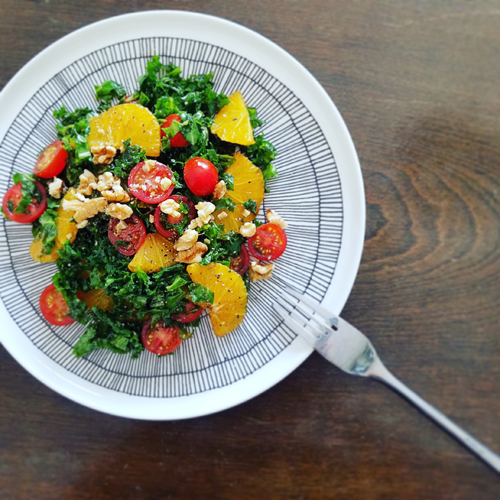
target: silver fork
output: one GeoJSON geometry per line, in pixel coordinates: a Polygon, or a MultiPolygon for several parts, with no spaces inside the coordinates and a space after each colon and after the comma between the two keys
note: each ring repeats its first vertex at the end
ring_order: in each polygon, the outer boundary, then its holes
{"type": "Polygon", "coordinates": [[[280,305],[274,304],[275,308],[289,328],[303,338],[331,363],[349,374],[367,377],[383,382],[407,399],[425,414],[432,419],[468,448],[498,473],[500,473],[500,457],[411,390],[388,371],[379,358],[373,346],[366,336],[343,319],[335,315],[309,298],[298,293],[288,288],[279,300],[280,305]]]}

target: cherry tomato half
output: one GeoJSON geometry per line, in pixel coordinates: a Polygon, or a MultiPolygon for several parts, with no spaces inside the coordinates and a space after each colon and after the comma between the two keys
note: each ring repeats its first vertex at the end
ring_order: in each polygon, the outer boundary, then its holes
{"type": "Polygon", "coordinates": [[[197,212],[192,202],[187,197],[180,195],[173,195],[168,198],[175,200],[177,203],[182,202],[183,204],[188,206],[188,214],[181,214],[181,217],[175,217],[171,215],[164,214],[161,210],[159,204],[157,207],[154,214],[154,225],[158,232],[163,236],[170,239],[175,238],[176,240],[179,236],[175,228],[164,228],[165,221],[169,224],[177,224],[181,222],[183,217],[187,216],[189,222],[197,217],[197,212]]]}
{"type": "Polygon", "coordinates": [[[16,213],[15,210],[18,206],[22,198],[22,186],[20,182],[9,189],[4,196],[2,206],[4,214],[12,221],[20,223],[31,223],[40,217],[47,207],[46,194],[45,189],[42,184],[36,181],[36,186],[41,195],[41,200],[39,203],[36,199],[32,198],[32,202],[26,207],[27,213],[16,213]]]}
{"type": "Polygon", "coordinates": [[[177,326],[166,327],[163,321],[158,322],[152,330],[151,327],[151,320],[148,320],[144,325],[142,330],[141,339],[143,344],[146,349],[155,354],[160,355],[169,354],[179,347],[182,341],[179,335],[179,327],[177,326]]]}
{"type": "Polygon", "coordinates": [[[171,170],[166,166],[154,160],[150,160],[137,164],[132,170],[128,179],[128,186],[132,194],[137,198],[145,203],[154,204],[159,203],[167,199],[170,195],[175,187],[174,176],[171,170]],[[169,184],[163,179],[167,179],[172,182],[169,184]]]}
{"type": "Polygon", "coordinates": [[[66,161],[68,154],[63,147],[63,143],[59,140],[56,140],[44,149],[39,156],[34,167],[34,174],[43,178],[51,178],[60,174],[64,169],[66,165],[66,161]]]}
{"type": "Polygon", "coordinates": [[[207,159],[199,157],[194,157],[187,161],[184,167],[184,179],[187,185],[194,195],[202,197],[205,197],[213,193],[215,187],[218,182],[218,172],[214,165],[207,159]]]}
{"type": "Polygon", "coordinates": [[[287,243],[287,238],[284,230],[278,225],[270,223],[259,226],[256,230],[256,234],[248,239],[248,249],[253,256],[260,260],[269,261],[274,260],[284,253],[287,243]]]}
{"type": "Polygon", "coordinates": [[[52,284],[45,288],[41,295],[39,300],[41,311],[46,320],[53,325],[60,326],[69,325],[75,321],[69,315],[69,307],[60,292],[56,290],[55,286],[52,284]]]}
{"type": "Polygon", "coordinates": [[[245,246],[243,245],[240,252],[239,256],[235,257],[231,259],[230,269],[235,270],[238,274],[243,275],[248,269],[250,265],[250,258],[249,253],[245,246]]]}
{"type": "Polygon", "coordinates": [[[122,221],[116,218],[112,217],[108,226],[108,236],[111,242],[117,249],[121,253],[126,256],[134,255],[146,238],[146,229],[142,221],[137,216],[133,215],[123,221],[127,227],[119,229],[117,227],[122,221]],[[127,245],[115,245],[118,240],[127,242],[127,245]]]}
{"type": "Polygon", "coordinates": [[[193,321],[197,319],[202,313],[204,309],[188,301],[185,307],[185,311],[183,313],[173,314],[172,313],[171,318],[179,322],[184,323],[188,323],[193,321]]]}
{"type": "MultiPolygon", "coordinates": [[[[171,147],[185,147],[190,145],[190,144],[179,131],[175,136],[170,139],[170,143],[171,147]]],[[[163,129],[170,127],[173,121],[182,122],[181,117],[177,114],[172,114],[167,117],[165,121],[160,127],[161,134],[161,138],[167,136],[163,129]]]]}

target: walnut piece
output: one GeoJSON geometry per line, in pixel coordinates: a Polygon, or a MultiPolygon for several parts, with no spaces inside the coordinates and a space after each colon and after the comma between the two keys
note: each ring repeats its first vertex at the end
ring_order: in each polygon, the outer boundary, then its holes
{"type": "Polygon", "coordinates": [[[113,174],[111,172],[107,171],[100,175],[99,176],[98,182],[96,188],[100,192],[111,189],[117,180],[119,183],[119,179],[115,178],[113,174]]]}
{"type": "Polygon", "coordinates": [[[62,206],[63,210],[76,212],[77,211],[83,206],[83,201],[77,200],[69,200],[63,199],[62,204],[62,206]]]}
{"type": "Polygon", "coordinates": [[[161,212],[174,217],[180,217],[179,207],[179,203],[172,199],[168,199],[159,204],[161,212]]]}
{"type": "Polygon", "coordinates": [[[142,170],[146,173],[148,173],[155,167],[156,163],[156,161],[154,160],[146,160],[144,163],[143,167],[142,165],[142,170]]]}
{"type": "Polygon", "coordinates": [[[269,223],[272,223],[278,225],[283,228],[289,227],[288,226],[288,225],[280,215],[276,212],[272,210],[268,209],[266,212],[266,218],[269,223]]]}
{"type": "Polygon", "coordinates": [[[226,195],[227,191],[225,181],[221,180],[216,185],[213,192],[213,198],[216,199],[220,199],[224,197],[226,195]]]}
{"type": "Polygon", "coordinates": [[[213,218],[212,214],[215,210],[215,205],[209,202],[199,202],[196,206],[197,212],[198,217],[190,222],[188,229],[194,229],[198,227],[202,227],[210,222],[213,218]]]}
{"type": "Polygon", "coordinates": [[[167,177],[165,177],[160,180],[160,185],[162,189],[162,190],[167,191],[170,187],[172,183],[172,181],[167,177]]]}
{"type": "MultiPolygon", "coordinates": [[[[87,226],[88,224],[88,219],[86,219],[76,225],[77,228],[80,229],[81,229],[87,226]]],[[[69,240],[72,235],[69,232],[69,238],[68,238],[69,240]]]]}
{"type": "Polygon", "coordinates": [[[248,222],[239,227],[239,231],[241,235],[247,238],[248,238],[255,235],[256,231],[256,227],[254,223],[248,222]]]}
{"type": "Polygon", "coordinates": [[[96,187],[97,179],[91,171],[85,169],[83,173],[79,177],[80,183],[77,189],[77,193],[82,195],[91,196],[92,192],[96,187]]]}
{"type": "Polygon", "coordinates": [[[120,220],[116,225],[113,230],[113,231],[116,235],[120,233],[120,232],[128,227],[127,223],[123,220],[120,220]]]}
{"type": "Polygon", "coordinates": [[[109,171],[99,175],[99,179],[97,184],[96,189],[101,192],[102,196],[110,202],[129,202],[131,199],[130,195],[125,191],[121,185],[120,180],[109,171]]]}
{"type": "Polygon", "coordinates": [[[117,152],[116,148],[109,146],[95,146],[90,149],[93,155],[93,164],[110,164],[113,160],[113,159],[117,152]]]}
{"type": "Polygon", "coordinates": [[[249,277],[250,281],[254,282],[260,280],[266,279],[270,279],[274,268],[274,263],[261,263],[257,261],[252,261],[249,270],[249,277]]]}
{"type": "Polygon", "coordinates": [[[128,218],[132,215],[133,211],[131,207],[120,203],[111,203],[107,205],[105,213],[110,216],[116,218],[120,220],[124,220],[128,218]]]}
{"type": "Polygon", "coordinates": [[[53,181],[48,184],[48,187],[49,195],[57,199],[61,197],[63,191],[64,185],[63,181],[60,179],[56,177],[54,177],[53,181]]]}
{"type": "Polygon", "coordinates": [[[82,222],[85,220],[95,216],[98,212],[104,211],[107,205],[107,200],[101,197],[99,198],[88,199],[83,202],[78,202],[82,204],[79,209],[75,213],[73,217],[74,220],[77,224],[82,222]]]}
{"type": "Polygon", "coordinates": [[[196,242],[193,246],[186,250],[179,251],[175,259],[176,262],[180,262],[184,263],[189,264],[199,263],[201,260],[203,255],[208,249],[207,245],[200,242],[196,242]]]}
{"type": "Polygon", "coordinates": [[[178,251],[184,251],[189,249],[195,245],[198,239],[198,234],[196,230],[187,229],[177,241],[174,245],[174,249],[178,251]]]}

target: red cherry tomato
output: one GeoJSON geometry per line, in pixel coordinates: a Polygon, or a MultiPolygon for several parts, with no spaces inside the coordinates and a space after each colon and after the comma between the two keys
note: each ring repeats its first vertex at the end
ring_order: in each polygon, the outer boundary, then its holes
{"type": "Polygon", "coordinates": [[[198,157],[194,157],[187,161],[184,167],[184,179],[188,187],[196,196],[205,197],[213,193],[215,187],[218,182],[218,172],[214,165],[207,159],[198,157]]]}
{"type": "Polygon", "coordinates": [[[45,288],[45,289],[42,293],[39,300],[41,311],[46,320],[53,325],[60,326],[69,325],[75,321],[69,316],[69,307],[60,292],[56,290],[55,286],[52,284],[45,288]]]}
{"type": "Polygon", "coordinates": [[[137,164],[132,170],[128,179],[128,186],[132,194],[137,198],[145,203],[154,204],[159,203],[167,199],[173,191],[175,184],[173,180],[174,176],[171,170],[166,166],[154,160],[150,160],[137,164]],[[171,181],[170,185],[165,184],[161,185],[164,178],[171,181]]]}
{"type": "Polygon", "coordinates": [[[284,230],[278,225],[269,223],[259,226],[256,230],[256,234],[248,239],[248,249],[253,256],[260,260],[268,261],[273,260],[282,255],[285,250],[287,243],[287,238],[284,230]]]}
{"type": "Polygon", "coordinates": [[[119,219],[112,217],[108,226],[108,236],[111,242],[117,249],[121,253],[126,256],[134,255],[146,238],[146,230],[142,221],[137,216],[133,215],[123,221],[127,227],[120,229],[116,228],[121,221],[119,219]],[[120,240],[127,242],[127,245],[115,245],[120,240]]]}
{"type": "Polygon", "coordinates": [[[15,211],[19,204],[22,198],[22,186],[20,182],[9,189],[4,196],[2,204],[2,208],[5,215],[12,221],[20,223],[31,223],[40,217],[47,207],[46,194],[45,189],[42,184],[36,181],[36,186],[41,195],[41,199],[40,202],[33,198],[31,203],[26,207],[26,213],[16,213],[15,211]]]}
{"type": "Polygon", "coordinates": [[[185,307],[185,313],[171,314],[171,318],[179,322],[184,323],[188,323],[193,321],[197,319],[202,313],[204,309],[188,301],[185,307]]]}
{"type": "Polygon", "coordinates": [[[172,195],[169,199],[174,199],[177,203],[182,202],[183,204],[188,206],[188,214],[181,214],[181,217],[173,217],[173,216],[164,214],[161,210],[159,204],[157,207],[154,214],[154,225],[158,232],[163,236],[167,238],[173,238],[177,239],[179,236],[175,228],[164,228],[165,223],[172,224],[177,224],[181,222],[184,216],[187,216],[189,222],[197,217],[197,212],[192,202],[187,197],[180,195],[172,195]]]}
{"type": "Polygon", "coordinates": [[[34,174],[43,178],[51,178],[60,174],[64,169],[66,165],[66,161],[68,154],[63,147],[63,143],[59,140],[56,140],[44,149],[39,156],[34,167],[34,174]]]}
{"type": "Polygon", "coordinates": [[[243,275],[248,269],[250,265],[250,257],[248,251],[245,246],[242,246],[239,256],[235,257],[231,259],[230,269],[235,270],[238,274],[243,275]]]}
{"type": "Polygon", "coordinates": [[[144,347],[151,352],[160,355],[169,354],[179,347],[182,341],[179,335],[179,327],[177,326],[166,327],[163,321],[158,322],[152,330],[151,327],[151,320],[148,320],[143,327],[141,337],[144,347]]]}
{"type": "MultiPolygon", "coordinates": [[[[171,147],[185,147],[190,145],[190,144],[179,131],[175,136],[170,139],[170,143],[171,147]]],[[[182,122],[181,117],[177,114],[170,114],[166,119],[164,123],[160,126],[161,134],[161,138],[165,137],[166,134],[163,129],[170,127],[173,121],[182,122]]]]}

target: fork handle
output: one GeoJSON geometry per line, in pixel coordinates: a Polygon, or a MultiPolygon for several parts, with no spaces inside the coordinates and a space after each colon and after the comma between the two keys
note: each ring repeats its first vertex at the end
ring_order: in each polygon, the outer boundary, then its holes
{"type": "Polygon", "coordinates": [[[467,447],[487,464],[498,473],[500,473],[500,456],[493,452],[479,441],[472,436],[435,408],[410,389],[398,379],[377,359],[372,366],[369,376],[384,383],[393,389],[412,403],[425,414],[432,419],[460,442],[467,447]]]}

